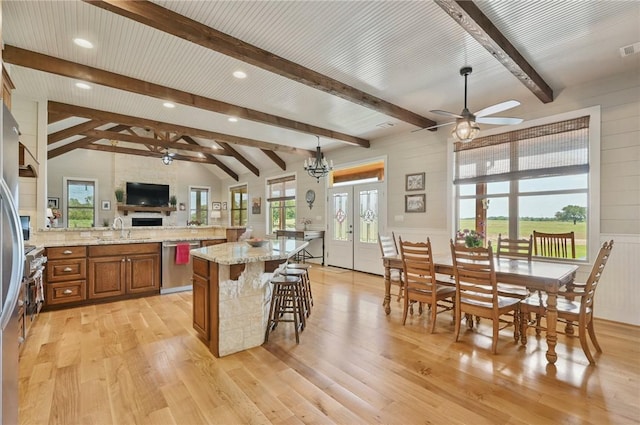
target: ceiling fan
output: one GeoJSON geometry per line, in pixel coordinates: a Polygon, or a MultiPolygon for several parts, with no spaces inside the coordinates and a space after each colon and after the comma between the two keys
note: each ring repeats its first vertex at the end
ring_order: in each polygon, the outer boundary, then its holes
{"type": "Polygon", "coordinates": [[[431,129],[456,123],[452,133],[459,141],[468,142],[474,139],[479,133],[480,129],[478,123],[484,124],[501,125],[511,125],[521,123],[523,120],[519,118],[501,117],[487,117],[490,115],[507,110],[520,105],[520,101],[510,100],[493,105],[472,113],[467,109],[467,77],[472,71],[472,67],[464,67],[460,69],[460,75],[464,76],[465,80],[464,103],[464,108],[460,114],[457,114],[441,110],[431,110],[430,112],[454,118],[456,120],[426,128],[424,129],[431,129]]]}

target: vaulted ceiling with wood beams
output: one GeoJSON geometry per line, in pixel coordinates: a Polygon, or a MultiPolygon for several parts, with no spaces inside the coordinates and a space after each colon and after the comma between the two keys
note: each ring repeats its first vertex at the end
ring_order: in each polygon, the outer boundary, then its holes
{"type": "MultiPolygon", "coordinates": [[[[54,158],[80,148],[158,157],[170,151],[175,159],[205,163],[222,179],[248,173],[259,175],[266,163],[286,170],[288,161],[302,161],[314,151],[319,137],[324,152],[347,144],[367,149],[373,139],[432,126],[448,121],[430,110],[460,111],[463,106],[464,81],[458,70],[465,65],[474,67],[469,79],[469,110],[477,110],[513,98],[523,105],[552,102],[564,88],[640,68],[640,45],[629,47],[640,41],[640,2],[608,1],[371,1],[2,1],[3,60],[20,96],[48,101],[48,158],[54,158]],[[82,48],[73,42],[77,37],[92,42],[93,48],[82,48]],[[239,71],[246,77],[233,77],[239,71]]],[[[429,130],[416,133],[428,140],[429,130]]],[[[518,116],[518,107],[507,115],[518,116]]]]}

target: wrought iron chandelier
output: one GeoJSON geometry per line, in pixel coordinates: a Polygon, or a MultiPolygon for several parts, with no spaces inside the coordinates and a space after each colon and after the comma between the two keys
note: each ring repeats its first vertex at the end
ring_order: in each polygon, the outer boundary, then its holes
{"type": "Polygon", "coordinates": [[[164,165],[168,165],[172,163],[173,160],[172,155],[170,155],[168,148],[167,148],[164,155],[162,157],[162,161],[164,165]]]}
{"type": "Polygon", "coordinates": [[[333,161],[327,161],[322,152],[320,146],[320,139],[317,135],[318,140],[318,144],[316,150],[316,155],[304,161],[304,168],[310,176],[316,178],[318,183],[321,177],[325,177],[333,168],[333,161]]]}

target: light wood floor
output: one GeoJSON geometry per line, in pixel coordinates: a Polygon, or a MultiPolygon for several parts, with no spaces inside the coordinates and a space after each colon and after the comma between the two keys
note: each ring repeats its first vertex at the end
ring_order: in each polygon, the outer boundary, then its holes
{"type": "Polygon", "coordinates": [[[401,305],[393,298],[391,316],[385,316],[382,306],[383,282],[381,277],[316,266],[312,270],[315,307],[297,346],[290,325],[282,324],[273,332],[267,345],[220,359],[214,358],[196,337],[191,325],[191,292],[43,313],[32,327],[20,361],[20,424],[295,424],[306,423],[329,424],[489,424],[640,423],[640,328],[600,321],[595,326],[604,353],[596,358],[597,366],[589,366],[577,340],[559,336],[557,367],[548,367],[545,358],[546,343],[531,335],[526,349],[515,344],[508,329],[501,336],[497,355],[490,355],[491,331],[482,323],[479,329],[464,332],[460,343],[453,342],[451,315],[439,315],[435,335],[426,334],[426,317],[410,316],[405,327],[401,326],[401,305]]]}

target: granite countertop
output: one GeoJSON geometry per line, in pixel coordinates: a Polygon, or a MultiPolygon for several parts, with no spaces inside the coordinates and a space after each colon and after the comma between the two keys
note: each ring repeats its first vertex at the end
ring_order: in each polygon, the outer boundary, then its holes
{"type": "Polygon", "coordinates": [[[84,238],[70,240],[52,241],[46,241],[39,245],[46,247],[74,246],[83,245],[106,245],[121,244],[144,243],[175,242],[187,242],[209,240],[227,239],[225,236],[211,236],[175,237],[171,236],[167,237],[158,236],[152,237],[136,237],[134,236],[130,238],[110,237],[84,238]]]}
{"type": "Polygon", "coordinates": [[[237,242],[227,243],[196,249],[190,250],[192,256],[198,257],[215,263],[227,265],[286,259],[308,246],[308,242],[296,240],[268,240],[268,243],[262,247],[252,247],[245,242],[237,242]]]}

